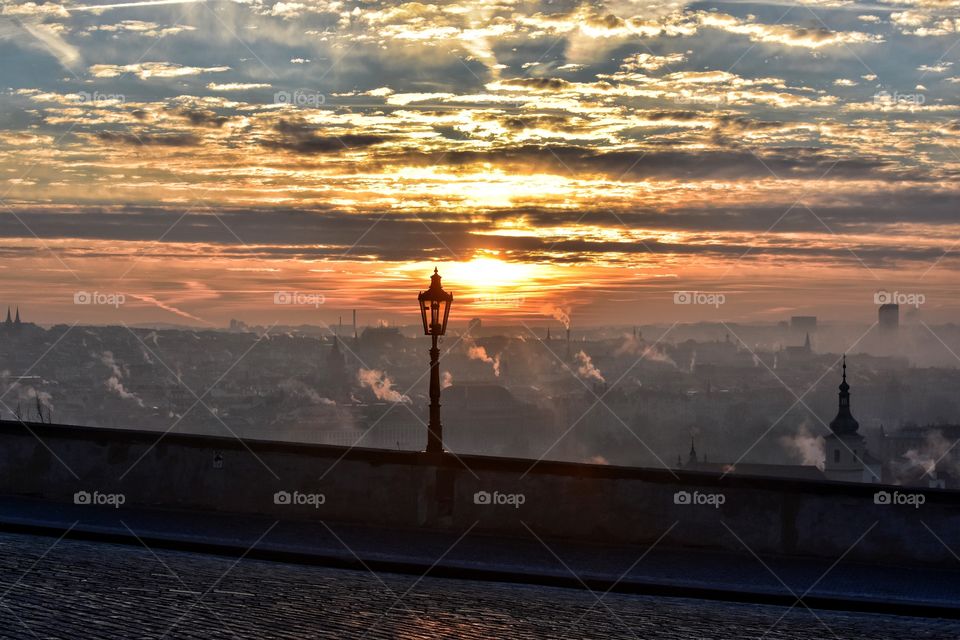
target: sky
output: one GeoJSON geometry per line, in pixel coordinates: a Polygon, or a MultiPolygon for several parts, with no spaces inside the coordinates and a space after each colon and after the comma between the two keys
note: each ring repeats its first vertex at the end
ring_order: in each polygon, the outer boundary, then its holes
{"type": "Polygon", "coordinates": [[[416,296],[436,265],[455,298],[452,318],[540,324],[568,312],[577,324],[719,321],[775,322],[802,313],[838,321],[873,322],[878,300],[895,295],[932,323],[958,319],[958,169],[960,165],[960,0],[815,0],[755,2],[610,1],[380,2],[345,0],[150,0],[112,3],[0,1],[0,305],[19,305],[25,319],[45,323],[171,323],[221,327],[234,317],[253,323],[332,323],[357,307],[366,321],[417,322],[416,296]]]}

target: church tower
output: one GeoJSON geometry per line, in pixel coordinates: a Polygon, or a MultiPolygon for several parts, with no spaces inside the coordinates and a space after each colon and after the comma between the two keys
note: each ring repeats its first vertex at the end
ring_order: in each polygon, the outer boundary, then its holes
{"type": "Polygon", "coordinates": [[[842,381],[839,387],[837,416],[829,424],[831,433],[825,437],[825,463],[824,472],[828,479],[832,480],[852,482],[880,482],[880,465],[867,451],[864,438],[859,432],[859,422],[852,416],[850,398],[850,387],[846,378],[846,359],[843,355],[842,381]]]}

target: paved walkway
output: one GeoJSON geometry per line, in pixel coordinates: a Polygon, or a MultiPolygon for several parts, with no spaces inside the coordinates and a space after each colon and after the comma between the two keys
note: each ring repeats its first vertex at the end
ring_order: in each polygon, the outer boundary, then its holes
{"type": "Polygon", "coordinates": [[[388,640],[453,639],[622,639],[716,640],[829,638],[839,640],[947,639],[960,637],[960,621],[827,611],[698,600],[589,592],[584,590],[347,570],[160,549],[23,534],[0,533],[0,638],[18,640],[90,638],[100,640],[183,638],[212,639],[299,640],[316,638],[388,640]]]}
{"type": "Polygon", "coordinates": [[[955,567],[916,569],[778,557],[758,558],[748,553],[741,554],[638,547],[577,544],[541,538],[533,528],[526,539],[508,539],[470,533],[464,536],[439,532],[392,530],[324,522],[278,522],[269,519],[221,514],[80,506],[14,498],[0,498],[0,531],[57,537],[69,530],[68,538],[213,554],[419,576],[429,571],[430,576],[571,587],[602,593],[606,591],[746,602],[826,609],[960,618],[960,560],[955,567]]]}

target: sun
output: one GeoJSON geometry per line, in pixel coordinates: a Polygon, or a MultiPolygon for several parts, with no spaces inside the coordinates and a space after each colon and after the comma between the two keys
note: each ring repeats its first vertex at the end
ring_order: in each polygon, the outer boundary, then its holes
{"type": "Polygon", "coordinates": [[[401,267],[406,277],[410,277],[419,283],[423,283],[436,265],[443,280],[443,286],[445,290],[454,294],[457,306],[485,316],[515,316],[535,313],[547,295],[563,281],[563,275],[550,264],[506,261],[489,254],[479,254],[467,261],[434,263],[430,262],[407,263],[401,267]]]}
{"type": "Polygon", "coordinates": [[[477,290],[492,289],[499,290],[519,287],[531,284],[537,275],[537,265],[524,263],[507,262],[493,258],[476,258],[466,262],[455,262],[444,266],[444,279],[452,286],[459,286],[477,290]]]}

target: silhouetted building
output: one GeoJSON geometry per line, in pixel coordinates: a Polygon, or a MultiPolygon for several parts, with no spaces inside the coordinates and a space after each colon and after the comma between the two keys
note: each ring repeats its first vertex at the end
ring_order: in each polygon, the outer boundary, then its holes
{"type": "Polygon", "coordinates": [[[798,335],[803,334],[815,333],[817,330],[817,316],[793,316],[790,320],[790,331],[798,335]]]}
{"type": "Polygon", "coordinates": [[[881,333],[888,335],[895,334],[899,331],[899,304],[888,303],[880,305],[878,312],[878,325],[881,333]]]}
{"type": "Polygon", "coordinates": [[[841,481],[870,483],[880,481],[881,469],[879,462],[868,453],[864,438],[859,432],[859,423],[852,415],[850,401],[850,387],[846,378],[846,362],[844,355],[842,369],[842,381],[839,387],[837,416],[829,424],[831,433],[824,438],[825,460],[824,472],[828,479],[841,481]]]}
{"type": "Polygon", "coordinates": [[[707,455],[698,456],[694,443],[695,438],[691,437],[691,445],[687,461],[684,465],[678,455],[678,467],[685,470],[764,477],[770,477],[815,480],[824,480],[824,473],[817,467],[812,465],[774,464],[743,462],[707,462],[707,455]]]}
{"type": "Polygon", "coordinates": [[[11,317],[11,310],[9,306],[8,307],[6,318],[4,324],[4,329],[7,331],[15,331],[21,329],[21,321],[18,306],[16,309],[16,314],[15,319],[11,317]]]}
{"type": "Polygon", "coordinates": [[[332,346],[327,356],[327,366],[329,371],[334,372],[345,372],[346,362],[345,358],[340,349],[338,335],[333,335],[332,346]]]}
{"type": "Polygon", "coordinates": [[[541,441],[548,436],[551,420],[548,412],[532,404],[521,401],[506,388],[500,385],[483,383],[456,383],[443,390],[445,422],[449,426],[445,436],[450,449],[457,452],[493,455],[529,455],[538,449],[530,443],[541,441]]]}
{"type": "Polygon", "coordinates": [[[807,332],[803,346],[787,346],[784,351],[786,356],[791,359],[803,359],[813,355],[813,351],[811,343],[810,334],[807,332]]]}
{"type": "Polygon", "coordinates": [[[360,335],[360,342],[365,348],[384,349],[393,348],[398,346],[403,342],[403,338],[398,327],[384,326],[366,327],[360,335]]]}

